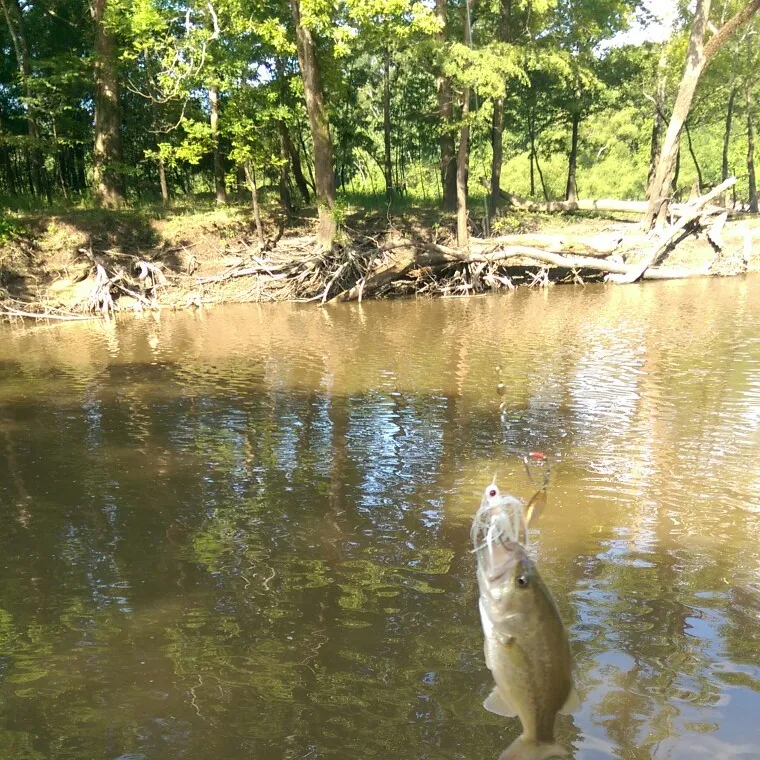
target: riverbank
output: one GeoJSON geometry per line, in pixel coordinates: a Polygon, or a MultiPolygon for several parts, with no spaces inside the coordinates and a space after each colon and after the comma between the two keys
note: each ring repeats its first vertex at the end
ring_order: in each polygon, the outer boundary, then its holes
{"type": "MultiPolygon", "coordinates": [[[[638,216],[624,213],[535,213],[524,211],[505,213],[494,220],[491,236],[485,239],[481,225],[474,220],[471,254],[466,258],[454,249],[455,218],[436,209],[410,207],[388,213],[385,208],[365,210],[357,206],[341,208],[341,227],[336,249],[326,255],[314,247],[315,214],[307,209],[287,219],[273,208],[264,216],[264,243],[260,243],[250,210],[240,205],[223,208],[154,208],[120,211],[70,210],[59,213],[23,213],[4,217],[0,223],[0,302],[9,316],[26,313],[76,317],[104,311],[130,311],[154,308],[196,308],[220,303],[289,300],[323,302],[404,295],[459,296],[507,288],[596,280],[636,262],[648,241],[637,229],[638,216]],[[498,260],[493,254],[508,244],[527,240],[543,250],[543,260],[514,254],[498,260]],[[568,266],[558,252],[586,263],[583,267],[568,266]]],[[[703,229],[685,237],[666,257],[669,273],[729,274],[760,269],[760,218],[753,216],[731,217],[720,232],[719,248],[703,229]]]]}

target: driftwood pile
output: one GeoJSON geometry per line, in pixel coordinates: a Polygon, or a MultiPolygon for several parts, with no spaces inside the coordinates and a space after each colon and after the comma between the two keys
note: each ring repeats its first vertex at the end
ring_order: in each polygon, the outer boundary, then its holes
{"type": "MultiPolygon", "coordinates": [[[[209,276],[196,276],[192,267],[182,272],[171,272],[161,267],[158,253],[155,259],[131,257],[130,265],[117,267],[89,251],[81,251],[91,262],[89,295],[69,311],[6,301],[2,308],[6,316],[34,316],[61,319],[113,314],[114,310],[200,307],[209,303],[292,300],[329,303],[408,294],[460,296],[501,289],[514,289],[516,285],[545,286],[552,281],[578,282],[599,279],[621,284],[646,279],[667,279],[744,272],[750,251],[725,251],[720,237],[729,212],[711,203],[737,181],[731,178],[707,194],[688,203],[671,205],[671,224],[646,235],[636,223],[621,223],[588,238],[543,234],[521,234],[471,239],[466,250],[415,236],[403,236],[391,227],[382,239],[346,229],[340,242],[328,251],[317,250],[311,237],[283,237],[225,250],[224,270],[209,276]],[[685,237],[704,229],[716,254],[709,266],[693,269],[661,266],[666,257],[685,237]]],[[[630,202],[594,201],[596,209],[627,211],[630,202]]],[[[536,205],[508,195],[510,206],[536,205]]]]}
{"type": "MultiPolygon", "coordinates": [[[[472,238],[466,250],[417,237],[401,236],[390,231],[384,240],[355,233],[348,242],[324,254],[316,251],[307,239],[281,239],[276,247],[243,257],[222,274],[197,279],[199,300],[294,300],[327,303],[406,294],[469,295],[490,290],[513,289],[518,282],[543,287],[553,279],[579,282],[600,277],[614,283],[631,283],[643,279],[670,279],[716,274],[715,265],[730,260],[735,273],[746,267],[746,258],[724,251],[720,235],[729,212],[711,203],[737,181],[731,178],[707,194],[688,203],[673,205],[671,226],[645,235],[635,223],[619,225],[594,236],[583,238],[541,234],[508,235],[483,239],[472,238]],[[704,228],[717,255],[710,266],[698,269],[659,266],[682,239],[704,228]],[[242,289],[231,290],[228,286],[235,278],[255,278],[242,289]]],[[[608,202],[618,210],[632,210],[619,202],[608,202]]]]}

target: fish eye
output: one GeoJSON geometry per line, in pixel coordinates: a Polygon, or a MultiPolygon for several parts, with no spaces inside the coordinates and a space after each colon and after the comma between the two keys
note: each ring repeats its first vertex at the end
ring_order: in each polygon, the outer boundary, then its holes
{"type": "Polygon", "coordinates": [[[528,586],[529,585],[529,581],[527,575],[521,575],[517,577],[516,582],[518,586],[519,587],[524,588],[528,586]]]}

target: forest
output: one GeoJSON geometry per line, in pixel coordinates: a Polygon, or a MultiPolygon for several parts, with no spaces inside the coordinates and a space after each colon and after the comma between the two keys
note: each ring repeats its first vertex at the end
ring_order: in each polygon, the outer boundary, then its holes
{"type": "Polygon", "coordinates": [[[513,231],[499,209],[507,204],[548,211],[546,203],[598,198],[646,201],[645,228],[665,223],[670,207],[723,185],[714,197],[733,210],[758,212],[754,151],[757,104],[753,93],[758,65],[758,0],[676,2],[668,25],[654,15],[672,4],[624,0],[214,0],[178,3],[162,0],[2,0],[4,23],[0,28],[0,207],[11,211],[65,207],[118,209],[190,203],[251,205],[260,243],[265,243],[261,209],[268,204],[286,219],[301,208],[317,209],[316,239],[321,251],[331,250],[350,206],[390,210],[414,203],[456,214],[456,248],[468,247],[471,234],[485,236],[513,231]]]}

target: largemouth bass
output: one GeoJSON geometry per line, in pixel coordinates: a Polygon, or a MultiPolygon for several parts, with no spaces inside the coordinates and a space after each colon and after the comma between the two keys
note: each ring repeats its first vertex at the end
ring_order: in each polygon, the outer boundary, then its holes
{"type": "Polygon", "coordinates": [[[485,709],[503,716],[520,718],[523,734],[502,753],[500,760],[544,760],[568,755],[566,750],[554,742],[554,729],[557,713],[570,713],[580,704],[572,682],[572,662],[567,635],[554,600],[530,557],[519,542],[502,538],[477,549],[480,616],[485,638],[484,647],[486,665],[493,675],[495,687],[484,703],[485,709]]]}

